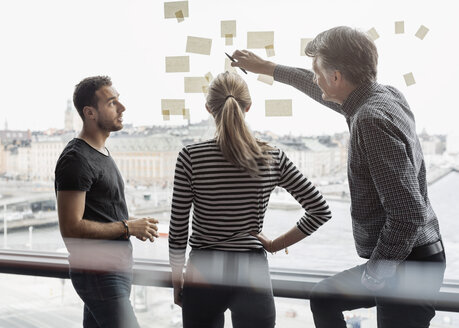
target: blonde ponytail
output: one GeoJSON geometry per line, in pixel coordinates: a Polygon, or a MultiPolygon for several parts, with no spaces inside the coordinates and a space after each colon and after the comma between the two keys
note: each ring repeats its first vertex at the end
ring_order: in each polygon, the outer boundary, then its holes
{"type": "Polygon", "coordinates": [[[207,106],[215,118],[217,143],[225,158],[230,162],[236,166],[245,169],[252,176],[260,176],[260,171],[259,164],[266,165],[270,159],[270,155],[266,152],[271,149],[266,143],[256,140],[245,123],[244,111],[251,105],[251,98],[246,84],[238,74],[226,72],[217,76],[211,83],[207,97],[207,106]]]}

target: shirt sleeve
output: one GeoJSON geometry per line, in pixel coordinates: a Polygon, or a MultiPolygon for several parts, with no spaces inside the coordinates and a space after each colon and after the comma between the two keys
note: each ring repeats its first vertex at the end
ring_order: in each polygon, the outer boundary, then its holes
{"type": "Polygon", "coordinates": [[[287,84],[295,88],[304,93],[316,101],[328,107],[341,114],[344,114],[341,110],[341,105],[336,103],[323,100],[322,95],[322,91],[314,81],[314,74],[312,71],[300,68],[296,68],[282,65],[276,65],[273,75],[274,79],[279,82],[287,84]]]}
{"type": "Polygon", "coordinates": [[[310,235],[331,218],[331,212],[327,203],[319,191],[315,187],[296,167],[289,159],[282,150],[279,151],[280,165],[280,178],[279,185],[287,190],[301,205],[305,211],[304,215],[300,219],[297,223],[297,227],[306,235],[310,235]]]}
{"type": "Polygon", "coordinates": [[[169,231],[169,258],[171,266],[179,269],[183,268],[185,261],[185,255],[188,239],[189,216],[193,199],[192,178],[192,168],[190,155],[185,146],[179,154],[176,163],[172,201],[171,212],[171,217],[169,231]]]}
{"type": "Polygon", "coordinates": [[[361,151],[366,158],[371,177],[387,217],[378,239],[377,244],[367,264],[368,269],[379,277],[385,278],[394,274],[397,265],[407,257],[411,251],[420,231],[427,221],[427,206],[421,193],[416,171],[408,155],[409,150],[404,142],[400,138],[396,128],[382,118],[366,118],[357,123],[359,143],[361,151]]]}
{"type": "Polygon", "coordinates": [[[87,161],[75,152],[70,152],[61,157],[56,165],[55,174],[56,191],[74,190],[72,191],[88,191],[90,190],[94,180],[94,174],[87,161]]]}

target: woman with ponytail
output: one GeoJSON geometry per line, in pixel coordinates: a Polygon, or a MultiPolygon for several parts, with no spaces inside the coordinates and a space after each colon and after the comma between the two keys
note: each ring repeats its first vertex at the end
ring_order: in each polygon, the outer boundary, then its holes
{"type": "Polygon", "coordinates": [[[231,312],[233,327],[268,328],[275,326],[275,310],[268,265],[265,250],[273,252],[283,249],[301,240],[312,233],[332,217],[327,204],[320,193],[308,179],[304,177],[282,151],[256,139],[245,123],[245,114],[250,110],[251,100],[247,85],[238,74],[225,72],[219,75],[210,83],[205,106],[215,119],[216,127],[216,138],[184,147],[178,155],[175,174],[169,237],[169,253],[174,291],[174,302],[182,307],[183,324],[184,328],[224,327],[224,312],[229,308],[231,312]],[[292,194],[306,211],[293,228],[274,240],[267,239],[261,232],[270,194],[276,186],[282,187],[292,194]],[[188,241],[191,247],[184,279],[183,274],[186,249],[188,241]],[[193,210],[191,235],[189,239],[189,217],[192,204],[193,210]]]}

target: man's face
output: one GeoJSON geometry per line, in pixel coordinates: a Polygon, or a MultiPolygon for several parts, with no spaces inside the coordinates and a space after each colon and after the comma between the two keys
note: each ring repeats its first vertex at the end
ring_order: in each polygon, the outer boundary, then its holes
{"type": "Polygon", "coordinates": [[[322,63],[320,57],[313,57],[313,71],[315,75],[314,78],[314,82],[318,85],[322,92],[322,96],[323,100],[328,101],[337,102],[336,95],[336,90],[335,86],[332,82],[333,77],[334,79],[333,73],[323,68],[322,63]]]}
{"type": "Polygon", "coordinates": [[[97,124],[100,129],[109,132],[121,130],[123,127],[122,120],[123,112],[125,111],[125,107],[119,102],[119,95],[117,91],[111,86],[104,86],[95,92],[98,99],[97,110],[97,124]]]}

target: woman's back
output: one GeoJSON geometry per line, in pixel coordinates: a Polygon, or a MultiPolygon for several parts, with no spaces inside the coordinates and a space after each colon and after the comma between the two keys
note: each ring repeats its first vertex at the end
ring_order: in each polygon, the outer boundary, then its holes
{"type": "Polygon", "coordinates": [[[208,249],[232,251],[246,251],[264,247],[260,241],[249,233],[256,231],[262,231],[264,216],[268,205],[270,194],[277,185],[288,190],[308,212],[298,221],[297,227],[308,235],[329,219],[329,210],[325,201],[312,184],[290,161],[283,151],[273,148],[268,152],[272,158],[270,162],[259,166],[260,174],[255,177],[226,160],[214,139],[184,147],[178,156],[175,175],[170,228],[171,262],[183,263],[188,236],[188,226],[190,210],[193,204],[192,229],[189,244],[194,249],[208,249]]]}

